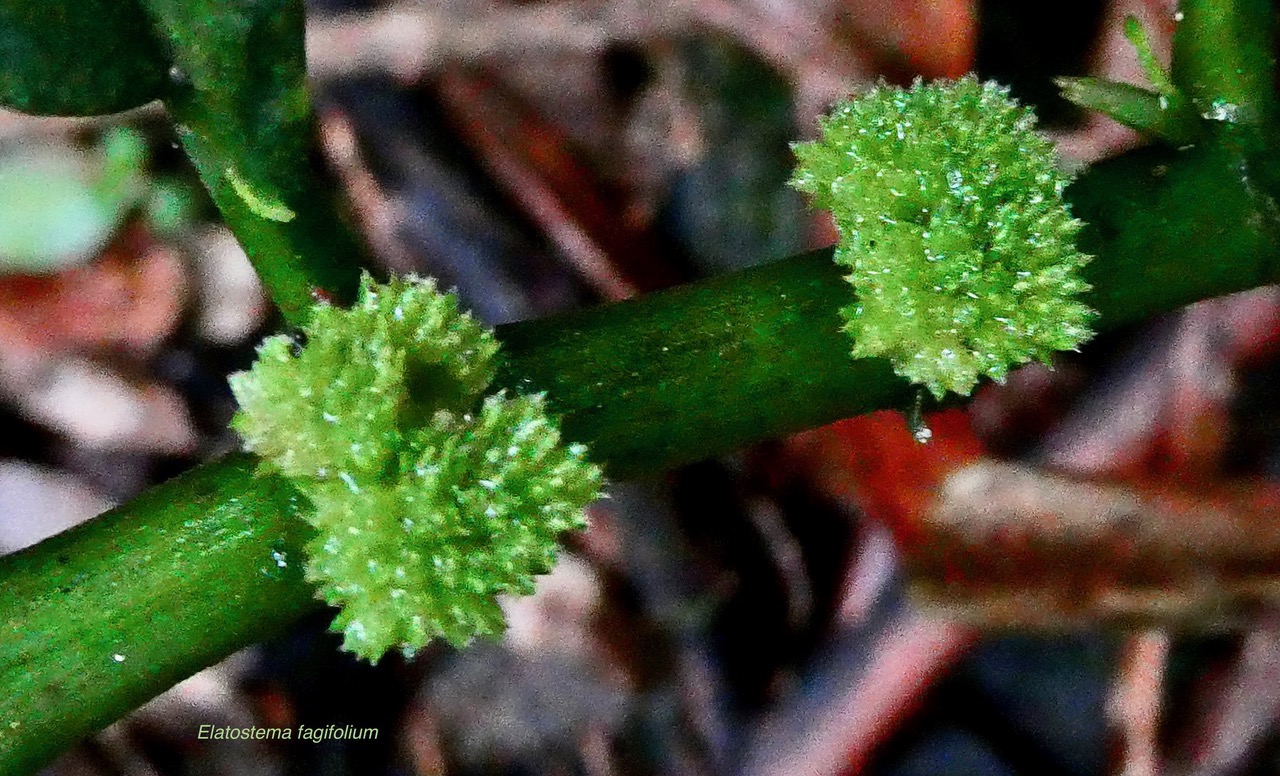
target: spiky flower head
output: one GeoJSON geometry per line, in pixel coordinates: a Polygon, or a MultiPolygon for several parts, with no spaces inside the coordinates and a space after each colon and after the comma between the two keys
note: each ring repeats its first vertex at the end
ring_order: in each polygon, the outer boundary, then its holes
{"type": "Polygon", "coordinates": [[[350,483],[327,483],[313,520],[321,533],[310,544],[308,573],[326,602],[341,609],[334,626],[345,634],[344,648],[373,660],[392,644],[410,653],[439,637],[460,646],[477,636],[500,634],[505,626],[497,595],[532,593],[534,575],[548,572],[554,564],[559,534],[585,527],[582,507],[597,497],[600,487],[600,470],[583,462],[585,447],[560,445],[559,431],[547,419],[542,396],[489,396],[474,417],[441,411],[413,435],[394,479],[350,483]]]}
{"type": "Polygon", "coordinates": [[[460,646],[476,636],[497,635],[505,626],[496,596],[532,593],[535,575],[551,570],[561,533],[585,526],[584,507],[600,495],[601,470],[586,461],[584,445],[565,445],[541,395],[484,394],[493,376],[497,344],[488,330],[458,310],[455,297],[439,293],[431,281],[409,278],[378,287],[365,277],[357,304],[349,310],[320,305],[312,314],[303,346],[284,336],[267,339],[252,370],[230,379],[242,407],[233,424],[244,437],[246,447],[264,457],[263,469],[287,475],[316,507],[308,518],[318,531],[308,546],[306,574],[323,600],[341,608],[333,627],[344,633],[344,647],[373,662],[391,647],[413,652],[438,637],[460,646]]]}
{"type": "Polygon", "coordinates": [[[1075,238],[1081,226],[1062,199],[1068,177],[1058,170],[1053,145],[1035,132],[1033,111],[1016,103],[1004,87],[968,76],[954,82],[915,83],[909,90],[883,86],[836,106],[822,122],[820,140],[793,146],[799,163],[791,184],[811,195],[816,206],[831,210],[840,234],[835,260],[847,268],[857,299],[842,310],[856,357],[886,357],[898,373],[941,397],[949,391],[967,395],[982,376],[1001,381],[1012,367],[1036,359],[1047,361],[1054,351],[1074,349],[1090,336],[1092,313],[1077,297],[1089,288],[1078,272],[1091,258],[1075,249],[1075,238]]]}
{"type": "Polygon", "coordinates": [[[365,274],[355,306],[346,309],[326,304],[316,305],[303,332],[305,345],[285,334],[265,339],[252,370],[228,378],[241,409],[231,424],[241,435],[246,449],[263,457],[264,464],[286,475],[321,480],[378,475],[392,464],[393,451],[400,449],[404,430],[414,418],[438,407],[465,410],[492,380],[497,343],[483,325],[459,310],[455,295],[439,293],[431,279],[396,279],[381,287],[365,274]]]}

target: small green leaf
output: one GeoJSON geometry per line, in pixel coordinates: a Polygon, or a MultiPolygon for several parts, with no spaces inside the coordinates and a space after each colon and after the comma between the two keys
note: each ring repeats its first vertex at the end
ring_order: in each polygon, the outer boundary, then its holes
{"type": "Polygon", "coordinates": [[[1128,16],[1124,23],[1124,33],[1135,49],[1139,64],[1153,86],[1154,92],[1130,84],[1089,77],[1079,78],[1060,78],[1055,80],[1065,99],[1077,105],[1103,114],[1154,139],[1161,140],[1175,147],[1185,147],[1199,140],[1206,134],[1204,125],[1188,97],[1176,87],[1169,73],[1156,58],[1146,31],[1134,16],[1128,16]]]}
{"type": "Polygon", "coordinates": [[[1170,97],[1129,84],[1090,77],[1070,78],[1064,77],[1055,80],[1065,99],[1081,107],[1101,113],[1126,126],[1176,147],[1191,145],[1204,135],[1204,129],[1199,118],[1181,96],[1170,97]]]}

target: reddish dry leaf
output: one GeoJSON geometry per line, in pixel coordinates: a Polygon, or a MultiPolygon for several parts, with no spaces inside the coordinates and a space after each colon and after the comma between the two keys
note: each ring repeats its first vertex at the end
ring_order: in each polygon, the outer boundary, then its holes
{"type": "Polygon", "coordinates": [[[1214,629],[1238,624],[1259,606],[1280,601],[1280,526],[1273,518],[1280,509],[1280,487],[1264,482],[1180,488],[1164,480],[1124,485],[1076,481],[1015,464],[981,461],[954,473],[942,484],[936,503],[921,512],[918,528],[925,540],[905,559],[915,591],[950,615],[977,625],[1058,630],[1110,624],[1155,624],[1214,629]]]}
{"type": "Polygon", "coordinates": [[[50,276],[12,276],[0,278],[0,357],[29,357],[32,352],[52,354],[73,350],[118,348],[138,353],[152,352],[177,326],[183,308],[186,285],[185,271],[179,257],[140,227],[132,227],[97,262],[50,276]]]}
{"type": "Polygon", "coordinates": [[[919,529],[922,513],[935,502],[938,485],[953,471],[978,459],[983,453],[983,446],[972,431],[967,413],[962,410],[949,410],[929,415],[927,422],[934,435],[926,445],[916,442],[902,415],[891,411],[877,412],[843,421],[793,437],[788,444],[797,454],[811,462],[814,475],[828,493],[856,504],[869,516],[887,526],[905,551],[909,551],[926,538],[919,529]]]}
{"type": "Polygon", "coordinates": [[[927,78],[958,78],[972,69],[976,26],[976,12],[971,0],[845,0],[849,22],[883,61],[882,68],[893,72],[905,71],[927,78]]]}

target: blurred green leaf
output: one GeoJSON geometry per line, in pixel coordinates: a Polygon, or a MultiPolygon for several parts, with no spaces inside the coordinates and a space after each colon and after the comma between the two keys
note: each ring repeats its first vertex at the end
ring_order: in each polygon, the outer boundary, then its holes
{"type": "Polygon", "coordinates": [[[157,180],[150,188],[150,193],[144,206],[149,225],[154,232],[161,235],[172,234],[187,226],[196,219],[200,196],[191,183],[178,179],[157,180]]]}
{"type": "Polygon", "coordinates": [[[88,261],[100,253],[147,191],[147,181],[143,169],[147,156],[140,136],[128,129],[114,129],[96,151],[85,152],[66,146],[47,145],[24,147],[0,159],[0,274],[35,274],[52,272],[88,261]]]}
{"type": "Polygon", "coordinates": [[[139,3],[127,0],[0,0],[0,104],[28,113],[47,115],[95,115],[123,111],[161,97],[167,81],[168,59],[139,3]]]}

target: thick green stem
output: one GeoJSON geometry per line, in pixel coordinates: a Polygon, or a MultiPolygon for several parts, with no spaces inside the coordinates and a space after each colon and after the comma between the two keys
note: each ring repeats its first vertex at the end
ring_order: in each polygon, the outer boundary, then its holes
{"type": "MultiPolygon", "coordinates": [[[[297,569],[306,528],[295,512],[306,507],[281,480],[253,478],[251,458],[234,456],[207,464],[94,521],[0,562],[0,773],[23,773],[202,666],[279,631],[316,606],[297,569]]],[[[881,360],[850,361],[849,342],[836,326],[849,289],[823,251],[720,279],[556,319],[502,327],[502,385],[525,391],[546,390],[563,417],[566,437],[586,442],[614,478],[650,472],[865,411],[902,406],[910,391],[881,360]]],[[[1091,222],[1082,241],[1098,257],[1089,269],[1102,327],[1120,326],[1200,299],[1276,281],[1277,223],[1273,201],[1240,175],[1243,161],[1227,152],[1208,148],[1179,152],[1147,152],[1096,167],[1069,190],[1077,214],[1091,222]]]]}
{"type": "Polygon", "coordinates": [[[296,514],[305,503],[283,480],[254,477],[252,458],[237,455],[200,468],[151,491],[127,505],[0,562],[0,774],[28,774],[71,745],[171,685],[249,643],[278,634],[315,605],[301,575],[300,544],[309,528],[296,514]]]}
{"type": "Polygon", "coordinates": [[[851,341],[840,331],[839,302],[851,293],[828,249],[731,276],[588,310],[575,315],[499,328],[503,359],[497,382],[520,391],[546,391],[553,408],[563,415],[566,438],[588,441],[613,478],[647,473],[735,449],[750,442],[884,407],[904,405],[913,393],[884,360],[851,360],[851,341]]]}

